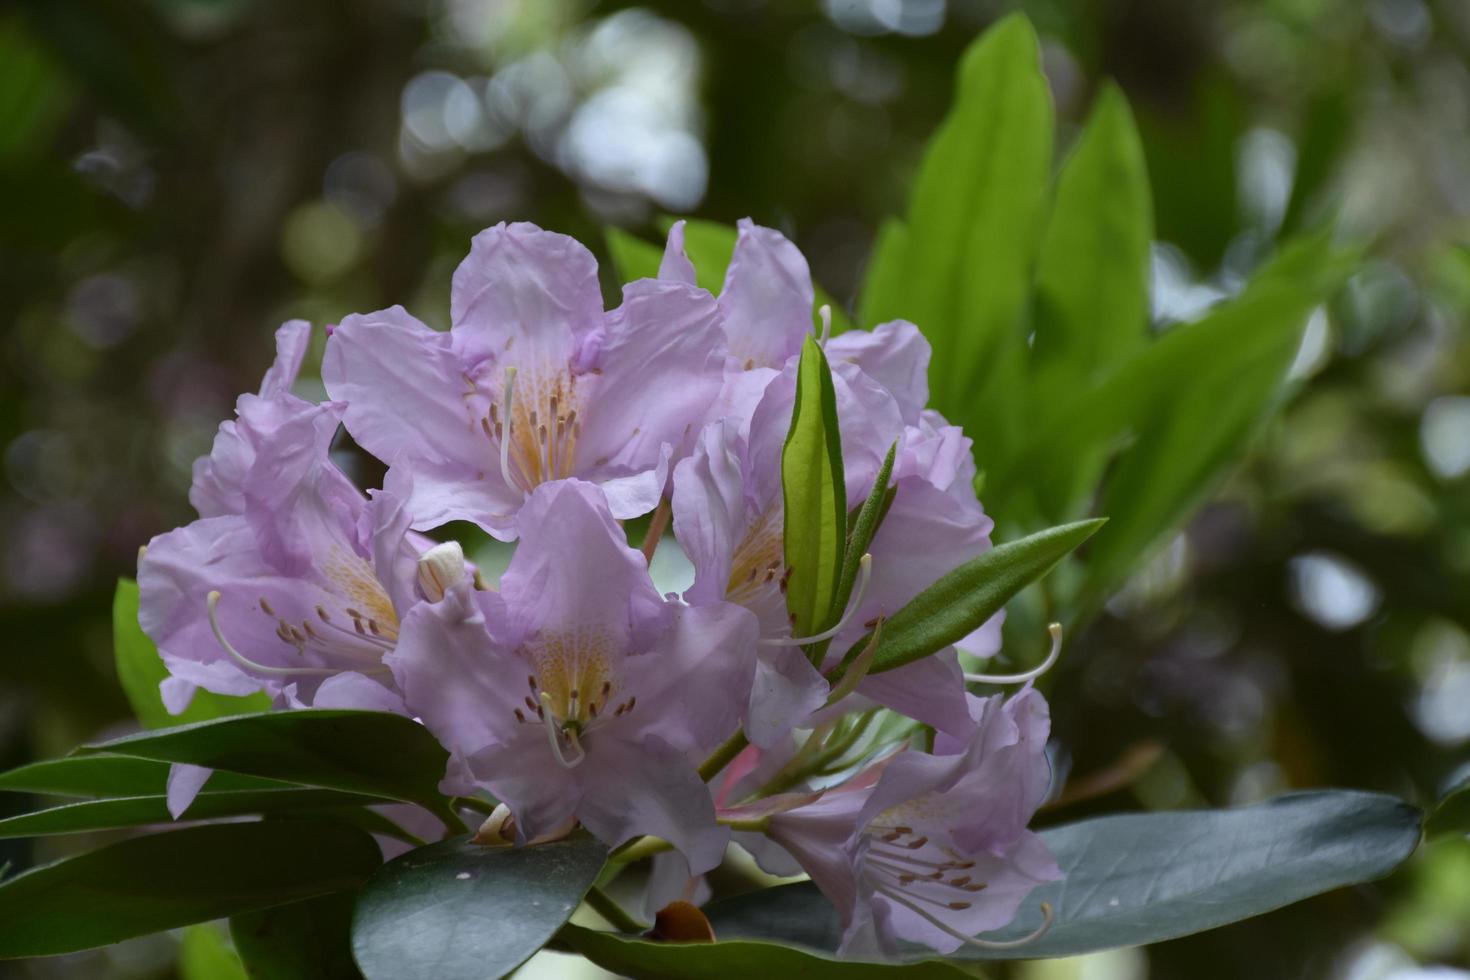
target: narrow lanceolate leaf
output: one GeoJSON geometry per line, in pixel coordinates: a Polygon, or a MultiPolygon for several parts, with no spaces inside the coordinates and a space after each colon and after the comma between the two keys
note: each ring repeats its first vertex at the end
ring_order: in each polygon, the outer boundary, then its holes
{"type": "Polygon", "coordinates": [[[192,765],[422,804],[442,816],[446,806],[438,790],[448,754],[425,728],[407,717],[382,712],[317,709],[304,709],[233,717],[134,735],[82,747],[79,754],[102,752],[192,765]]]}
{"type": "Polygon", "coordinates": [[[97,947],[138,936],[357,887],[381,862],[380,850],[369,835],[339,823],[319,820],[272,820],[195,827],[132,839],[23,873],[0,884],[0,958],[44,956],[97,947]]]}
{"type": "MultiPolygon", "coordinates": [[[[1012,925],[983,938],[1001,940],[1021,936],[1040,925],[1040,902],[1050,902],[1057,919],[1037,941],[1007,950],[960,949],[956,959],[1050,958],[1174,939],[1252,917],[1339,887],[1375,880],[1389,874],[1414,851],[1420,838],[1421,812],[1396,798],[1343,790],[1293,794],[1241,809],[1114,815],[1042,831],[1066,878],[1032,891],[1012,925]]],[[[705,909],[718,937],[788,943],[823,951],[834,950],[841,934],[834,909],[811,885],[803,882],[714,903],[705,909]]],[[[920,947],[906,946],[903,954],[916,959],[926,955],[920,947]]]]}
{"type": "MultiPolygon", "coordinates": [[[[1003,607],[1017,592],[1049,571],[1060,560],[1083,543],[1106,522],[1102,518],[1059,526],[994,548],[941,577],[884,622],[870,674],[897,668],[943,649],[975,630],[1003,607]]],[[[860,651],[870,638],[871,633],[854,644],[854,651],[860,651]]]]}
{"type": "MultiPolygon", "coordinates": [[[[164,794],[73,802],[35,812],[0,819],[0,839],[76,833],[172,822],[164,794]]],[[[387,801],[380,797],[279,784],[279,788],[216,792],[206,790],[197,795],[180,819],[203,820],[237,816],[301,812],[331,807],[354,806],[387,801]]]]}
{"type": "Polygon", "coordinates": [[[860,569],[861,559],[870,545],[893,498],[890,482],[896,455],[896,441],[890,448],[881,466],[869,495],[848,524],[847,539],[841,571],[833,604],[834,612],[839,616],[846,609],[860,569]]]}
{"type": "Polygon", "coordinates": [[[250,980],[362,980],[352,956],[350,945],[350,926],[355,897],[352,892],[342,892],[235,916],[230,919],[230,935],[250,980]]]}
{"type": "Polygon", "coordinates": [[[360,892],[352,924],[352,947],[356,962],[368,980],[480,980],[507,975],[541,947],[564,925],[595,881],[607,858],[607,848],[588,836],[578,835],[552,843],[522,847],[488,848],[461,837],[412,851],[385,865],[360,892]]]}
{"type": "MultiPolygon", "coordinates": [[[[910,200],[901,290],[886,285],[864,312],[871,321],[904,318],[916,323],[932,343],[931,388],[935,407],[957,423],[986,434],[979,461],[982,471],[1001,467],[1027,416],[1023,389],[1031,270],[1052,167],[1053,109],[1034,30],[1024,16],[1012,15],[993,26],[967,50],[959,69],[956,100],[924,156],[910,200]]],[[[886,284],[896,280],[886,261],[875,273],[886,284]]]]}
{"type": "Polygon", "coordinates": [[[1103,88],[1086,126],[1061,171],[1038,257],[1032,355],[1035,397],[1039,403],[1056,402],[1102,375],[1144,343],[1147,337],[1149,253],[1152,231],[1152,207],[1143,149],[1125,98],[1114,85],[1103,88]]]}
{"type": "Polygon", "coordinates": [[[557,935],[560,940],[598,966],[620,976],[657,978],[661,980],[705,980],[717,977],[799,977],[814,980],[965,980],[973,975],[958,967],[939,962],[878,964],[836,959],[833,955],[769,942],[739,940],[689,944],[656,942],[568,925],[557,935]]]}
{"type": "Polygon", "coordinates": [[[800,358],[792,423],[782,453],[782,475],[784,502],[784,556],[789,575],[786,592],[787,606],[796,636],[807,636],[827,628],[832,622],[832,610],[844,559],[846,532],[846,493],[834,389],[825,355],[814,338],[807,336],[800,358]]]}
{"type": "Polygon", "coordinates": [[[183,713],[177,716],[169,714],[162,702],[158,684],[169,675],[153,643],[142,630],[138,621],[139,588],[135,580],[120,578],[115,592],[113,607],[114,655],[119,681],[137,718],[146,728],[157,728],[270,709],[270,698],[263,693],[242,697],[232,697],[199,690],[183,713]]]}

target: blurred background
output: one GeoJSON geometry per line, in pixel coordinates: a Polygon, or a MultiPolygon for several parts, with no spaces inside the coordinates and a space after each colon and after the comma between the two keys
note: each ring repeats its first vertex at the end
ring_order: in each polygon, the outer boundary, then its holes
{"type": "MultiPolygon", "coordinates": [[[[1045,813],[1048,822],[1107,810],[1241,804],[1292,788],[1339,784],[1432,801],[1470,755],[1470,9],[1464,0],[1080,0],[1013,4],[971,0],[93,0],[0,4],[0,766],[59,753],[129,718],[111,668],[110,593],[149,536],[189,520],[189,466],[270,360],[273,327],[297,315],[320,322],[401,302],[430,324],[448,325],[448,280],[475,230],[504,219],[526,219],[600,245],[610,223],[654,237],[659,215],[686,213],[728,222],[748,214],[793,236],[832,295],[851,302],[878,222],[901,209],[919,151],[946,108],[958,54],[989,22],[1018,7],[1037,23],[1066,146],[1102,81],[1119,81],[1140,120],[1156,202],[1153,315],[1161,330],[1237,289],[1243,268],[1279,237],[1326,215],[1370,246],[1370,262],[1309,324],[1290,401],[1218,494],[1080,637],[1053,693],[1055,732],[1073,774],[1100,789],[1045,813]]],[[[1470,841],[1428,845],[1390,881],[1324,896],[1251,922],[1143,950],[1010,968],[1028,980],[1254,977],[1470,977],[1470,841]]],[[[176,943],[165,936],[73,958],[0,966],[0,977],[176,976],[176,943]]],[[[30,863],[56,845],[0,841],[0,862],[30,863]]]]}

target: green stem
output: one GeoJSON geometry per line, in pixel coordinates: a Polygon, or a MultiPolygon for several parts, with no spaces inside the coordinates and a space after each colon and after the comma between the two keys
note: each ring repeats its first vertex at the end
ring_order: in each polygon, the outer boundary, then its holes
{"type": "Polygon", "coordinates": [[[584,901],[621,933],[638,933],[644,931],[646,927],[635,919],[602,890],[594,886],[585,894],[584,901]]]}
{"type": "Polygon", "coordinates": [[[629,864],[661,852],[672,849],[672,844],[657,837],[647,836],[629,842],[613,852],[609,857],[609,861],[621,864],[629,864]]]}
{"type": "Polygon", "coordinates": [[[737,732],[711,755],[700,767],[698,771],[700,777],[703,781],[708,782],[721,772],[736,756],[748,746],[748,741],[743,731],[737,732]]]}
{"type": "Polygon", "coordinates": [[[770,821],[769,817],[748,820],[732,819],[719,819],[718,823],[733,830],[758,833],[765,833],[769,827],[770,821]]]}

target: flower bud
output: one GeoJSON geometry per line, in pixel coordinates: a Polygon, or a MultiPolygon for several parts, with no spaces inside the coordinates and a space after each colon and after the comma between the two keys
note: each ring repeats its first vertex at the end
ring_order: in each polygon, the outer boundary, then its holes
{"type": "Polygon", "coordinates": [[[425,552],[418,560],[418,582],[425,597],[431,602],[437,602],[443,598],[447,590],[463,581],[466,576],[464,553],[459,543],[451,541],[439,544],[425,552]]]}

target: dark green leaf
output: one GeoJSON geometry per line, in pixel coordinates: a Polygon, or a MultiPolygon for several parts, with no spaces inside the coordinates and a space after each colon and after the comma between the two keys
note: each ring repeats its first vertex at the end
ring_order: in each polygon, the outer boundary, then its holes
{"type": "MultiPolygon", "coordinates": [[[[877,652],[870,673],[876,673],[900,667],[949,646],[975,630],[1003,607],[1007,601],[1028,584],[1040,578],[1060,560],[1084,542],[1106,523],[1102,518],[1056,527],[994,548],[941,577],[883,623],[877,652]]],[[[853,645],[859,651],[869,641],[870,633],[853,645]]]]}
{"type": "Polygon", "coordinates": [[[824,353],[813,337],[806,337],[799,363],[792,421],[782,453],[782,480],[784,500],[784,557],[789,577],[785,598],[796,636],[810,635],[831,626],[833,604],[843,563],[846,534],[846,491],[833,381],[824,353]]]}
{"type": "Polygon", "coordinates": [[[824,980],[963,980],[971,975],[954,966],[938,962],[880,964],[838,960],[829,955],[766,942],[738,940],[699,944],[659,943],[567,925],[557,937],[604,970],[639,980],[703,980],[707,978],[752,976],[773,978],[797,977],[824,980]]]}
{"type": "Polygon", "coordinates": [[[960,66],[955,102],[924,156],[910,200],[905,248],[887,245],[904,256],[902,277],[890,269],[886,253],[874,273],[881,292],[865,305],[865,320],[910,319],[922,329],[933,345],[931,380],[934,406],[958,423],[986,433],[980,464],[986,471],[1003,463],[1026,415],[1023,379],[1032,262],[1051,174],[1053,111],[1035,32],[1023,15],[1011,15],[990,28],[966,53],[960,66]]]}
{"type": "Polygon", "coordinates": [[[1147,337],[1149,253],[1152,231],[1151,201],[1143,150],[1125,98],[1114,85],[1102,89],[1087,125],[1059,175],[1052,210],[1041,241],[1036,277],[1035,335],[1032,351],[1035,395],[1040,404],[1058,401],[1104,374],[1123,356],[1140,347],[1147,337]]]}
{"type": "Polygon", "coordinates": [[[340,823],[314,820],[273,820],[193,827],[129,840],[26,872],[0,884],[0,958],[43,956],[91,948],[138,936],[355,887],[381,863],[380,851],[370,836],[340,823]]]}
{"type": "Polygon", "coordinates": [[[169,714],[161,700],[159,683],[169,675],[153,643],[143,632],[138,623],[139,588],[134,580],[120,577],[115,593],[112,613],[115,660],[119,681],[138,719],[148,728],[159,728],[239,714],[270,710],[271,700],[264,692],[242,697],[232,697],[199,690],[183,713],[177,716],[169,714]]]}
{"type": "Polygon", "coordinates": [[[254,980],[361,980],[361,974],[353,961],[350,944],[350,927],[355,897],[353,892],[342,892],[291,904],[235,916],[230,919],[230,932],[247,974],[254,980]]]}
{"type": "MultiPolygon", "coordinates": [[[[1014,924],[985,938],[1002,940],[1025,934],[1040,924],[1039,902],[1051,902],[1057,919],[1045,936],[1021,948],[996,951],[962,949],[960,958],[1005,959],[1068,956],[1109,948],[1148,944],[1200,932],[1264,913],[1341,886],[1374,880],[1390,873],[1413,852],[1420,838],[1420,811],[1393,797],[1350,791],[1321,791],[1288,795],[1262,804],[1231,810],[1142,813],[1101,817],[1041,832],[1067,878],[1033,891],[1014,924]]],[[[825,950],[835,949],[840,933],[835,910],[810,884],[802,883],[712,904],[706,910],[719,937],[765,939],[825,950]]]]}
{"type": "MultiPolygon", "coordinates": [[[[0,839],[75,833],[172,822],[164,794],[123,797],[69,803],[0,820],[0,839]]],[[[279,788],[232,791],[203,791],[197,795],[180,819],[199,820],[253,814],[277,814],[383,802],[384,798],[324,789],[306,788],[280,784],[279,788]]]]}
{"type": "MultiPolygon", "coordinates": [[[[100,753],[95,755],[73,756],[33,763],[0,774],[0,790],[64,796],[113,797],[165,794],[170,765],[152,760],[100,753]]],[[[217,771],[211,778],[208,787],[211,791],[264,789],[279,789],[284,785],[278,781],[217,771]]]]}
{"type": "Polygon", "coordinates": [[[507,974],[544,945],[576,909],[606,861],[607,848],[590,837],[580,836],[531,847],[487,848],[462,837],[409,852],[384,866],[361,891],[352,923],[352,949],[358,965],[369,980],[482,980],[507,974]]]}
{"type": "Polygon", "coordinates": [[[305,709],[233,717],[118,738],[78,749],[79,754],[104,752],[201,766],[296,783],[419,803],[443,817],[448,809],[437,788],[447,761],[447,753],[424,727],[403,716],[381,712],[316,709],[305,709]]]}
{"type": "Polygon", "coordinates": [[[1470,780],[1459,784],[1448,793],[1431,812],[1426,823],[1426,834],[1431,838],[1447,836],[1461,836],[1470,834],[1470,780]]]}

